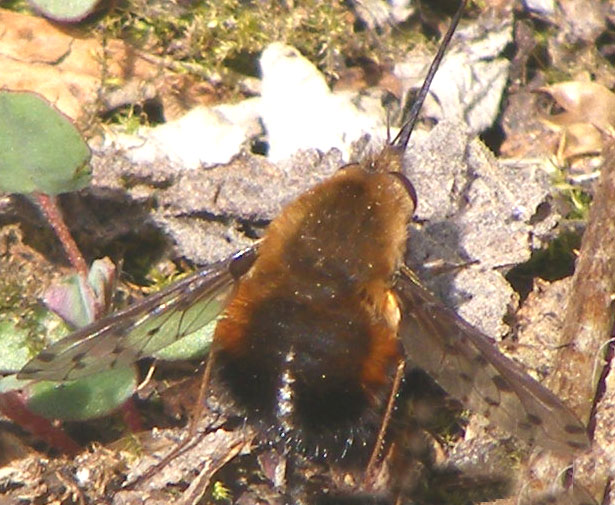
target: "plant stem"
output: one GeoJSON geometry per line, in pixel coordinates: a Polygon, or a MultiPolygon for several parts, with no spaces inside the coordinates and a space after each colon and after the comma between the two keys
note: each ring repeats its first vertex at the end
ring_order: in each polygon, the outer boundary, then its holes
{"type": "Polygon", "coordinates": [[[87,278],[88,268],[86,262],[71,234],[64,220],[60,208],[58,207],[56,197],[41,193],[35,193],[33,196],[44,216],[51,226],[59,239],[71,264],[75,269],[83,278],[87,278]]]}

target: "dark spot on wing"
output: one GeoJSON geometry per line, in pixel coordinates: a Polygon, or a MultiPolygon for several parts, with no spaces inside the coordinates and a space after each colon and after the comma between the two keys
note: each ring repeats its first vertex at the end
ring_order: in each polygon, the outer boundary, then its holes
{"type": "Polygon", "coordinates": [[[458,346],[449,344],[446,344],[445,347],[446,353],[453,356],[457,355],[460,353],[459,348],[458,346]]]}
{"type": "Polygon", "coordinates": [[[42,352],[37,355],[36,359],[43,362],[47,363],[52,361],[56,356],[56,354],[54,353],[42,351],[42,352]]]}
{"type": "Polygon", "coordinates": [[[478,354],[474,359],[474,361],[478,364],[482,366],[486,366],[488,363],[487,359],[483,356],[480,354],[478,354]]]}
{"type": "Polygon", "coordinates": [[[493,407],[496,407],[500,405],[500,404],[499,400],[496,400],[488,396],[484,396],[484,399],[487,404],[493,407]]]}
{"type": "Polygon", "coordinates": [[[78,361],[74,363],[74,369],[83,369],[87,366],[85,362],[82,361],[78,361]]]}
{"type": "Polygon", "coordinates": [[[508,381],[506,381],[503,377],[499,375],[492,376],[492,380],[496,386],[500,391],[507,392],[511,392],[514,390],[513,389],[508,381]]]}
{"type": "MultiPolygon", "coordinates": [[[[185,296],[187,297],[180,298],[176,305],[177,310],[182,311],[189,309],[193,304],[194,302],[193,298],[189,296],[185,296]]],[[[155,331],[158,331],[158,328],[156,328],[155,331]]]]}
{"type": "Polygon", "coordinates": [[[568,433],[573,434],[577,434],[586,433],[586,429],[582,426],[578,425],[565,425],[564,430],[568,433]]]}
{"type": "Polygon", "coordinates": [[[462,401],[455,398],[451,398],[447,400],[447,405],[449,405],[451,410],[462,410],[464,407],[463,403],[460,402],[462,401]]]}
{"type": "Polygon", "coordinates": [[[150,337],[154,336],[155,335],[159,332],[160,328],[161,327],[156,327],[147,331],[147,336],[150,337]]]}
{"type": "Polygon", "coordinates": [[[533,425],[538,426],[542,425],[543,421],[541,418],[535,415],[531,414],[527,414],[527,421],[533,425]]]}
{"type": "Polygon", "coordinates": [[[77,364],[81,362],[87,355],[87,353],[85,352],[81,352],[72,357],[72,362],[77,364]]]}
{"type": "Polygon", "coordinates": [[[566,441],[568,442],[566,442],[568,446],[574,449],[586,449],[588,446],[588,444],[584,442],[566,441]]]}
{"type": "Polygon", "coordinates": [[[465,382],[470,383],[472,382],[472,377],[471,377],[467,374],[462,372],[462,373],[459,374],[460,378],[465,382]]]}

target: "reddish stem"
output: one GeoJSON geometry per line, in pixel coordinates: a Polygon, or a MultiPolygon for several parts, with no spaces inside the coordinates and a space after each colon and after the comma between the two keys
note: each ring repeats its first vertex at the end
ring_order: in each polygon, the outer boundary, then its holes
{"type": "Polygon", "coordinates": [[[122,405],[122,416],[124,421],[128,427],[131,433],[137,433],[143,431],[143,426],[140,414],[132,398],[130,398],[122,405]]]}
{"type": "Polygon", "coordinates": [[[66,253],[71,264],[83,278],[87,278],[88,269],[87,264],[63,219],[62,213],[57,204],[56,197],[41,193],[34,193],[34,197],[38,204],[43,214],[53,229],[60,241],[66,253]]]}
{"type": "Polygon", "coordinates": [[[14,391],[0,395],[0,411],[23,429],[35,435],[52,447],[61,451],[65,454],[74,456],[81,451],[81,447],[73,440],[60,428],[53,425],[51,421],[43,417],[33,413],[28,409],[21,395],[14,391]]]}

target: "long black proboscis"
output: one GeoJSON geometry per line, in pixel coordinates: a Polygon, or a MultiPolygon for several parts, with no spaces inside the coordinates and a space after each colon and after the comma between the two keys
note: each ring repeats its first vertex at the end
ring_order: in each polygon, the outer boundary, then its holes
{"type": "Polygon", "coordinates": [[[437,53],[430,66],[426,77],[412,106],[407,120],[394,140],[392,145],[401,151],[405,151],[416,122],[423,103],[426,97],[433,79],[437,71],[466,6],[468,0],[462,0],[460,7],[455,14],[447,31],[441,43],[437,53]]]}

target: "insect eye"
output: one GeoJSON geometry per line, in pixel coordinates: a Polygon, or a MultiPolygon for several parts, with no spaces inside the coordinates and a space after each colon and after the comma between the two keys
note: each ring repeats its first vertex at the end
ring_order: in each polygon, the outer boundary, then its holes
{"type": "Polygon", "coordinates": [[[356,167],[359,165],[356,163],[349,163],[339,167],[336,172],[340,172],[348,169],[352,167],[356,167]]]}
{"type": "Polygon", "coordinates": [[[415,209],[417,208],[417,196],[416,191],[413,185],[407,177],[403,173],[392,171],[388,173],[397,178],[401,183],[405,189],[412,201],[415,209]]]}
{"type": "Polygon", "coordinates": [[[238,279],[246,273],[251,268],[255,261],[257,255],[256,250],[251,248],[247,250],[240,252],[234,255],[230,264],[229,265],[229,270],[234,279],[238,279]]]}

